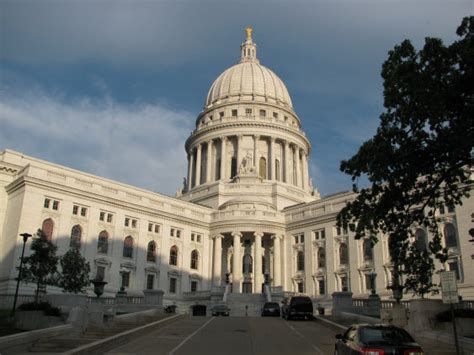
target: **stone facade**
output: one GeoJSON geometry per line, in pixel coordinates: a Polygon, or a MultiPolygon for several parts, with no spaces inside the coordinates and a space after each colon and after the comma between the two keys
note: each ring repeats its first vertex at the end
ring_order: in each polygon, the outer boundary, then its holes
{"type": "MultiPolygon", "coordinates": [[[[78,247],[91,264],[93,274],[106,280],[105,295],[114,295],[123,286],[130,295],[142,295],[145,289],[163,289],[165,299],[179,301],[193,294],[200,295],[223,286],[227,275],[234,293],[261,293],[266,273],[272,286],[286,291],[306,293],[317,298],[328,298],[335,291],[350,291],[356,296],[369,294],[369,273],[376,271],[376,290],[384,299],[391,295],[385,288],[391,281],[391,266],[387,240],[383,235],[373,250],[335,225],[337,213],[355,195],[344,192],[321,198],[309,179],[308,160],[311,149],[284,83],[270,70],[259,63],[250,30],[241,48],[241,60],[218,77],[209,91],[203,111],[197,117],[195,129],[185,143],[188,160],[188,174],[183,188],[174,198],[137,188],[6,150],[0,153],[0,294],[14,294],[16,270],[22,247],[20,232],[34,233],[39,227],[47,230],[61,255],[70,247],[78,247]]],[[[446,208],[442,216],[450,258],[444,267],[458,270],[460,293],[466,298],[474,298],[474,246],[469,241],[469,229],[473,227],[474,198],[470,198],[454,210],[446,208]]],[[[22,285],[21,293],[32,293],[34,288],[22,285]]],[[[420,240],[427,240],[426,232],[420,229],[418,233],[420,240]]],[[[52,288],[49,292],[60,292],[52,288]]]]}

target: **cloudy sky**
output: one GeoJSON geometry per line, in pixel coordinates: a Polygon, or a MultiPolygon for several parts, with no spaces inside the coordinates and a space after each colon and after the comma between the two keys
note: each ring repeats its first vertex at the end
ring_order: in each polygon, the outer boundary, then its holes
{"type": "Polygon", "coordinates": [[[419,49],[427,36],[442,38],[448,44],[456,39],[455,32],[463,17],[474,14],[473,1],[397,1],[393,0],[299,1],[294,0],[266,1],[202,1],[86,0],[78,1],[26,0],[0,1],[0,150],[8,148],[42,159],[155,191],[173,195],[187,172],[184,142],[192,129],[195,118],[201,110],[209,87],[222,71],[237,62],[245,26],[253,26],[260,62],[276,72],[287,85],[296,110],[313,145],[310,166],[313,183],[323,195],[350,189],[350,179],[339,172],[339,162],[354,154],[361,143],[374,134],[383,105],[381,66],[391,48],[408,37],[419,49]]]}

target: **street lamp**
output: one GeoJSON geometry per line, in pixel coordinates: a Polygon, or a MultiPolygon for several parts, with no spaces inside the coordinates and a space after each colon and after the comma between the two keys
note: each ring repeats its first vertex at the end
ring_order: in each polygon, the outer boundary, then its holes
{"type": "Polygon", "coordinates": [[[14,298],[13,308],[12,309],[11,314],[12,318],[15,314],[17,301],[18,296],[19,286],[21,278],[23,262],[24,255],[26,243],[28,239],[28,238],[32,237],[32,235],[28,233],[23,233],[19,235],[23,237],[23,245],[21,257],[20,262],[19,271],[17,281],[16,290],[14,298]]]}

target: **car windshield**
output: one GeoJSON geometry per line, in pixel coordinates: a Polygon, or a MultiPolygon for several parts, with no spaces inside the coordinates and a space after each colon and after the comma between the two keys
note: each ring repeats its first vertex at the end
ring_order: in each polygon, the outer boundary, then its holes
{"type": "Polygon", "coordinates": [[[367,328],[362,328],[360,331],[360,338],[362,342],[366,343],[387,342],[394,343],[398,343],[413,342],[414,341],[408,333],[402,329],[392,328],[375,328],[369,327],[367,328]]]}
{"type": "Polygon", "coordinates": [[[278,303],[267,303],[263,306],[266,308],[277,308],[279,307],[278,303]]]}
{"type": "Polygon", "coordinates": [[[303,297],[295,297],[297,298],[293,298],[292,301],[293,304],[304,304],[311,303],[311,300],[309,298],[303,297]]]}

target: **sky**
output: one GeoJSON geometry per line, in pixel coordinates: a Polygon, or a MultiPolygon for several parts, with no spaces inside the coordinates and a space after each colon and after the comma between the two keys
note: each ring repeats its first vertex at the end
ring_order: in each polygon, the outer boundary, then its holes
{"type": "Polygon", "coordinates": [[[393,0],[299,1],[295,0],[263,1],[222,0],[218,1],[67,0],[0,0],[0,150],[12,149],[34,157],[171,196],[181,185],[187,169],[184,142],[194,127],[195,119],[202,110],[208,90],[218,75],[238,61],[247,25],[254,28],[253,37],[258,46],[258,56],[262,64],[273,70],[286,84],[303,129],[311,142],[310,173],[313,183],[322,196],[351,189],[351,178],[339,171],[340,160],[351,158],[362,143],[374,135],[383,109],[383,85],[380,72],[388,51],[405,39],[410,39],[417,48],[422,48],[425,37],[439,37],[447,44],[456,40],[455,32],[463,17],[474,15],[474,1],[397,1],[393,0]]]}

